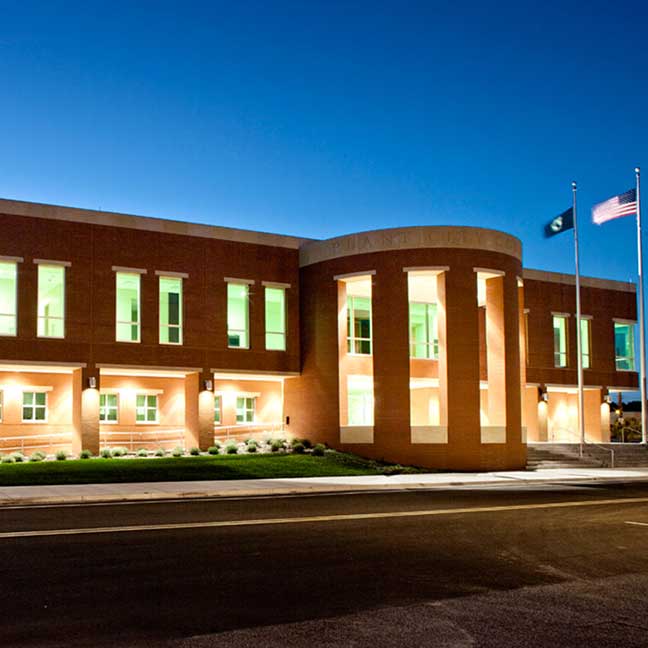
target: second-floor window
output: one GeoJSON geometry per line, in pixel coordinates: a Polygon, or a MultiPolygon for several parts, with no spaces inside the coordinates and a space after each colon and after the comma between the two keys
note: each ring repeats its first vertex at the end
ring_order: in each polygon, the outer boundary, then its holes
{"type": "Polygon", "coordinates": [[[0,336],[17,336],[17,263],[12,261],[0,261],[0,336]]]}
{"type": "Polygon", "coordinates": [[[622,371],[635,371],[635,365],[634,324],[628,323],[624,323],[614,322],[615,353],[615,359],[616,369],[622,371]]]}
{"type": "Polygon", "coordinates": [[[436,304],[415,302],[410,302],[409,307],[410,351],[410,357],[414,358],[431,359],[438,359],[438,342],[437,323],[436,304]]]}
{"type": "Polygon", "coordinates": [[[169,277],[159,276],[159,341],[163,344],[182,344],[183,339],[182,330],[182,320],[183,316],[182,309],[182,294],[183,282],[182,278],[176,277],[169,277]]]}
{"type": "Polygon", "coordinates": [[[371,299],[368,297],[350,296],[347,299],[347,352],[353,354],[370,355],[372,351],[371,322],[371,299]]]}
{"type": "Polygon", "coordinates": [[[554,367],[567,367],[568,361],[567,317],[562,315],[553,315],[553,322],[554,346],[554,367]]]}
{"type": "Polygon", "coordinates": [[[63,338],[65,334],[65,266],[58,265],[38,264],[38,301],[37,306],[38,314],[37,331],[38,337],[53,338],[63,338]]]}
{"type": "Polygon", "coordinates": [[[266,349],[271,350],[286,350],[286,324],[285,301],[285,289],[265,286],[265,341],[266,349]]]}
{"type": "Polygon", "coordinates": [[[120,272],[116,272],[116,340],[122,342],[140,342],[140,274],[136,273],[120,272]]]}
{"type": "Polygon", "coordinates": [[[589,369],[591,366],[591,337],[590,333],[591,327],[591,320],[587,318],[581,318],[580,326],[581,340],[581,351],[582,365],[583,369],[589,369]]]}
{"type": "Polygon", "coordinates": [[[245,349],[249,348],[249,288],[248,284],[231,283],[227,283],[227,307],[228,347],[233,348],[241,348],[245,349]]]}

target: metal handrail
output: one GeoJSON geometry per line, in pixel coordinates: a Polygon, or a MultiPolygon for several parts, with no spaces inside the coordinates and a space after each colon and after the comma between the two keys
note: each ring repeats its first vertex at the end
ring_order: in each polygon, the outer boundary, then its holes
{"type": "MultiPolygon", "coordinates": [[[[614,449],[605,446],[599,443],[591,441],[586,438],[584,441],[585,445],[590,445],[595,446],[601,449],[610,453],[610,467],[613,468],[615,467],[615,453],[614,449]]],[[[564,428],[560,427],[562,428],[557,428],[557,431],[562,431],[577,437],[580,444],[580,436],[573,432],[568,428],[564,428]]],[[[552,437],[553,435],[553,429],[552,431],[552,437]]]]}

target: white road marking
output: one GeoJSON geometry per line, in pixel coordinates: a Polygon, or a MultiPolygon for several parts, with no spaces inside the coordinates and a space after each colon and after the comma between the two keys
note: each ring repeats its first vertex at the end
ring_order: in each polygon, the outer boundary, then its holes
{"type": "Polygon", "coordinates": [[[648,526],[648,523],[643,522],[631,521],[625,521],[625,524],[640,526],[648,526]]]}
{"type": "Polygon", "coordinates": [[[464,514],[566,508],[612,505],[648,503],[648,497],[615,499],[577,501],[480,507],[366,513],[277,518],[180,523],[101,527],[4,532],[0,533],[0,539],[53,536],[60,536],[153,531],[207,528],[219,528],[289,524],[315,523],[398,518],[442,516],[464,514]]]}

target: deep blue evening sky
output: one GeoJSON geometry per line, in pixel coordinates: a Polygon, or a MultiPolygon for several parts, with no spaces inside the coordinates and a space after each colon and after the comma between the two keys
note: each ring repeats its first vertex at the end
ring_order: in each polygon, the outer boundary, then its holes
{"type": "Polygon", "coordinates": [[[407,224],[464,224],[500,228],[523,239],[526,266],[562,271],[572,271],[571,235],[565,234],[546,243],[541,236],[541,224],[570,205],[570,180],[579,180],[584,273],[633,280],[637,271],[633,218],[596,228],[588,222],[591,204],[634,185],[634,165],[644,163],[648,197],[648,17],[644,2],[517,2],[513,3],[357,2],[42,2],[0,0],[0,193],[2,197],[120,211],[315,237],[407,224]]]}

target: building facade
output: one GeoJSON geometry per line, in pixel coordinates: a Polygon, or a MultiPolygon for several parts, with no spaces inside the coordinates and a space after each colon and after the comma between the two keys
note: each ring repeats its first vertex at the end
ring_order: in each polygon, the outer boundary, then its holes
{"type": "MultiPolygon", "coordinates": [[[[411,227],[369,232],[320,241],[220,227],[14,201],[0,200],[0,452],[68,449],[73,452],[119,446],[131,449],[180,446],[207,448],[217,439],[270,435],[298,436],[375,458],[445,469],[519,468],[526,463],[526,442],[577,442],[575,314],[574,277],[522,268],[521,242],[503,232],[467,227],[411,227]]],[[[591,441],[609,440],[609,392],[637,389],[634,357],[635,285],[598,279],[582,280],[586,434],[591,441]]]]}

